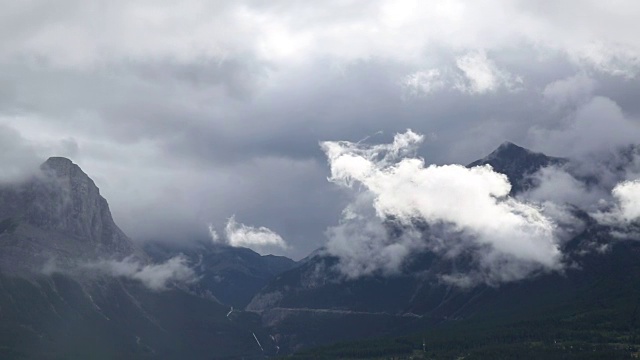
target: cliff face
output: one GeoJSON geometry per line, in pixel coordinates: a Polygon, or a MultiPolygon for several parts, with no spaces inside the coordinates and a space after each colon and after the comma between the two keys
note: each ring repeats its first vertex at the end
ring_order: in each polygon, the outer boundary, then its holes
{"type": "Polygon", "coordinates": [[[42,166],[45,176],[54,185],[37,204],[43,207],[36,207],[33,220],[44,219],[48,221],[41,226],[52,226],[51,230],[58,230],[77,237],[81,240],[89,242],[109,253],[120,254],[130,253],[133,249],[131,242],[114,222],[107,201],[100,195],[99,190],[93,181],[78,166],[67,159],[58,157],[47,160],[42,166]],[[56,207],[55,211],[50,211],[52,206],[56,207]]]}
{"type": "Polygon", "coordinates": [[[107,201],[101,196],[96,184],[75,164],[66,158],[52,157],[42,164],[40,173],[24,183],[3,186],[0,190],[0,244],[3,250],[0,254],[0,268],[5,271],[33,271],[54,259],[58,262],[64,263],[95,258],[122,258],[138,252],[132,242],[118,227],[114,222],[107,201]]]}

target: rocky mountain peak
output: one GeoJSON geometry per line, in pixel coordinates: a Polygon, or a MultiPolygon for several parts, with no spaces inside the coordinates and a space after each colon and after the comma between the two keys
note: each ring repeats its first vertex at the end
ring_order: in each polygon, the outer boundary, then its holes
{"type": "Polygon", "coordinates": [[[567,163],[567,159],[547,156],[545,154],[532,151],[507,141],[503,143],[496,149],[487,156],[468,165],[468,167],[472,167],[484,165],[491,165],[495,171],[499,172],[506,175],[512,185],[512,195],[530,188],[533,184],[529,176],[541,169],[548,166],[559,166],[567,163]]]}
{"type": "Polygon", "coordinates": [[[78,178],[76,177],[89,178],[87,174],[83,172],[81,168],[69,159],[64,157],[49,157],[41,166],[41,170],[53,172],[57,177],[78,178]]]}
{"type": "Polygon", "coordinates": [[[91,178],[77,165],[67,158],[53,156],[41,165],[41,174],[21,184],[0,188],[0,220],[12,224],[12,232],[0,233],[0,244],[14,244],[9,247],[4,245],[0,262],[7,263],[7,258],[11,258],[11,263],[18,263],[26,258],[46,260],[47,258],[68,259],[100,257],[105,258],[118,258],[137,253],[136,247],[114,222],[108,204],[91,178]]]}
{"type": "Polygon", "coordinates": [[[508,141],[506,141],[500,145],[492,152],[481,160],[490,161],[494,159],[499,159],[503,161],[508,160],[515,161],[522,160],[526,160],[526,158],[538,155],[547,156],[540,153],[536,153],[532,151],[508,141]]]}

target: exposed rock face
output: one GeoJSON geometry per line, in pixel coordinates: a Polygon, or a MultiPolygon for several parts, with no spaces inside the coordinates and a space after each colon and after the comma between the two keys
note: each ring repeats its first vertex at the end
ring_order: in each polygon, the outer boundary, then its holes
{"type": "Polygon", "coordinates": [[[133,251],[132,243],[114,222],[107,201],[100,195],[99,190],[93,181],[75,164],[65,158],[55,157],[47,160],[42,166],[45,176],[53,182],[54,186],[48,194],[50,196],[39,203],[45,206],[55,206],[56,209],[37,208],[41,215],[40,219],[49,220],[42,226],[52,226],[51,230],[59,230],[76,236],[80,239],[91,243],[109,253],[122,254],[127,254],[133,251]]]}
{"type": "Polygon", "coordinates": [[[122,258],[139,252],[131,241],[114,223],[107,202],[101,195],[95,183],[75,164],[68,159],[59,157],[54,157],[47,160],[41,167],[41,173],[27,181],[17,185],[6,185],[0,189],[0,222],[6,226],[0,226],[0,244],[3,250],[0,256],[0,266],[5,272],[26,271],[31,272],[54,259],[62,264],[94,258],[122,258]]]}

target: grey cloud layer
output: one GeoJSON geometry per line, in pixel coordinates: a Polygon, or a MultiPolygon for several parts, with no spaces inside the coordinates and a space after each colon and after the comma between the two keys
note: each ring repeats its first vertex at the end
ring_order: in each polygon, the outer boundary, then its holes
{"type": "Polygon", "coordinates": [[[637,79],[640,40],[635,36],[640,7],[635,1],[622,1],[613,6],[597,1],[542,2],[516,1],[352,1],[305,2],[293,1],[75,1],[67,0],[52,5],[45,1],[3,2],[0,17],[0,138],[5,139],[0,165],[15,177],[52,154],[70,156],[94,178],[111,203],[117,222],[134,238],[174,238],[178,241],[208,235],[207,223],[221,230],[232,213],[248,224],[260,224],[278,233],[290,246],[288,253],[299,258],[325,243],[324,229],[337,223],[349,195],[325,181],[329,171],[317,142],[328,140],[356,141],[372,135],[375,143],[391,142],[392,135],[409,127],[429,137],[419,151],[428,163],[467,163],[488,153],[505,139],[557,155],[579,155],[634,140],[638,134],[637,79]]]}

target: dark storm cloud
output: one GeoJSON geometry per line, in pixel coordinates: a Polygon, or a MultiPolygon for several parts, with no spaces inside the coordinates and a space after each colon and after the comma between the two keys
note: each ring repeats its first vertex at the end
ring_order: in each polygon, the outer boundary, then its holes
{"type": "MultiPolygon", "coordinates": [[[[346,201],[344,193],[325,180],[330,172],[318,143],[327,140],[359,141],[370,136],[373,143],[390,143],[394,134],[410,128],[426,136],[419,153],[429,163],[472,162],[507,140],[561,156],[589,150],[588,143],[627,143],[637,127],[637,78],[640,41],[633,35],[639,7],[630,1],[607,7],[596,1],[566,3],[490,1],[481,4],[469,1],[332,1],[326,2],[270,1],[207,2],[191,1],[115,1],[5,2],[0,19],[0,125],[7,147],[38,160],[56,154],[71,156],[95,179],[124,229],[138,239],[208,237],[207,223],[221,230],[233,214],[249,227],[268,227],[290,244],[287,253],[299,258],[325,242],[324,230],[335,224],[346,201]]],[[[2,165],[19,163],[14,155],[2,165]]]]}

